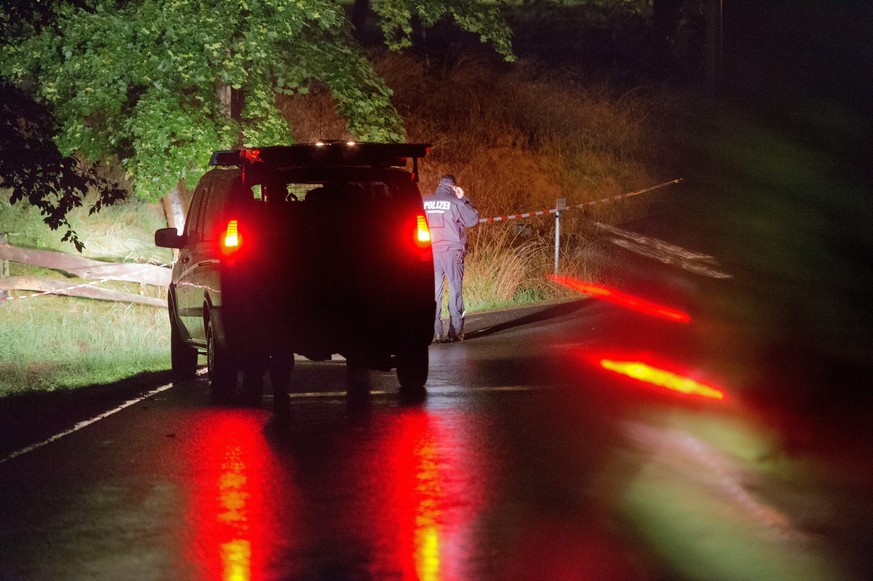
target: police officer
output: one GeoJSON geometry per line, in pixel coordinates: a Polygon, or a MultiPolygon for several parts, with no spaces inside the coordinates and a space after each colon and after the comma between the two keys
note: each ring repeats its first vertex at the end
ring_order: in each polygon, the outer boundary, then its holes
{"type": "Polygon", "coordinates": [[[424,198],[424,207],[431,236],[434,259],[435,273],[436,318],[434,340],[438,342],[459,340],[463,338],[463,328],[465,315],[462,292],[464,269],[464,259],[466,252],[466,228],[474,226],[478,223],[478,212],[469,199],[462,188],[456,185],[455,178],[451,175],[444,175],[440,180],[435,192],[424,198]],[[448,309],[450,314],[448,333],[444,334],[443,326],[440,316],[442,308],[443,279],[448,280],[449,296],[448,309]]]}

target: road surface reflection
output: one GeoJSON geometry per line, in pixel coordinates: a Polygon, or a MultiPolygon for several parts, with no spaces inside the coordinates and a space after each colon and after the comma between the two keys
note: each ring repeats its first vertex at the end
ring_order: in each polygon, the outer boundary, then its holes
{"type": "Polygon", "coordinates": [[[393,408],[362,418],[325,417],[323,401],[319,413],[306,413],[295,426],[264,425],[265,416],[257,410],[220,410],[197,418],[192,430],[200,435],[188,455],[192,477],[183,482],[187,489],[187,527],[179,570],[189,572],[194,578],[236,581],[283,578],[390,578],[443,580],[475,578],[476,559],[483,551],[477,545],[477,525],[487,504],[491,478],[500,471],[495,458],[486,458],[483,427],[468,411],[393,408]],[[319,432],[322,439],[307,436],[319,432]],[[323,436],[333,430],[335,438],[323,436]]]}
{"type": "Polygon", "coordinates": [[[356,456],[355,472],[368,475],[369,495],[361,500],[367,503],[354,517],[372,525],[372,546],[385,548],[377,553],[368,573],[377,578],[398,574],[405,579],[438,580],[463,579],[476,577],[468,568],[476,548],[475,525],[485,504],[490,474],[483,472],[490,465],[477,457],[481,448],[471,437],[474,433],[473,419],[463,413],[439,414],[420,409],[409,409],[393,416],[373,447],[372,453],[356,456]]]}
{"type": "Polygon", "coordinates": [[[294,500],[294,487],[283,477],[284,472],[262,434],[263,418],[244,411],[221,411],[205,416],[196,416],[195,431],[199,436],[189,455],[194,477],[189,480],[187,521],[191,528],[191,538],[183,557],[195,566],[197,578],[242,581],[272,578],[272,567],[279,553],[296,537],[288,528],[293,522],[288,516],[289,500],[294,500]]]}

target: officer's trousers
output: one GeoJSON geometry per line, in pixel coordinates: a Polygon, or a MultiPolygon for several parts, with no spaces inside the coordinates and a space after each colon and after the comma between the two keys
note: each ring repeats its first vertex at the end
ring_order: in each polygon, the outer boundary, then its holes
{"type": "Polygon", "coordinates": [[[435,336],[439,338],[458,339],[463,330],[464,318],[465,314],[462,291],[464,271],[464,250],[450,250],[448,251],[434,251],[434,258],[436,311],[435,328],[435,336]],[[449,325],[448,332],[444,333],[442,321],[440,317],[442,309],[443,297],[443,283],[444,277],[448,284],[449,294],[448,304],[449,318],[449,325]]]}

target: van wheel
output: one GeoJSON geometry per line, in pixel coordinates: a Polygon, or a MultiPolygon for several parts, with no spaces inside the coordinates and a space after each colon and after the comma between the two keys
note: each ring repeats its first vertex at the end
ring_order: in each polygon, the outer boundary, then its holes
{"type": "Polygon", "coordinates": [[[229,351],[218,344],[215,335],[214,326],[210,318],[207,324],[207,364],[210,392],[217,401],[226,401],[231,398],[236,388],[238,372],[236,362],[229,351]]]}
{"type": "Polygon", "coordinates": [[[198,353],[196,348],[189,345],[183,341],[175,324],[171,322],[171,365],[173,376],[175,381],[186,381],[194,378],[196,374],[198,359],[198,353]]]}
{"type": "Polygon", "coordinates": [[[428,346],[411,347],[396,355],[397,378],[400,384],[400,390],[401,400],[413,402],[422,401],[426,395],[425,384],[427,379],[429,362],[428,355],[428,346]]]}
{"type": "Polygon", "coordinates": [[[193,379],[196,375],[198,353],[196,348],[185,343],[179,330],[179,326],[173,294],[169,292],[168,301],[168,309],[171,337],[171,367],[174,381],[184,381],[193,379]]]}

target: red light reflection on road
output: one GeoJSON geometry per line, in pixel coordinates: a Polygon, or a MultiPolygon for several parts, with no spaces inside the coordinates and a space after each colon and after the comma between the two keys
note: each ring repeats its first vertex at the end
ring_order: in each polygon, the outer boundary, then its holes
{"type": "Polygon", "coordinates": [[[370,474],[374,476],[375,504],[368,508],[376,513],[366,517],[375,528],[376,546],[391,548],[378,556],[372,572],[375,578],[386,577],[426,581],[466,579],[475,577],[466,568],[474,551],[474,525],[484,504],[484,498],[491,475],[478,473],[490,463],[477,457],[477,442],[471,440],[471,426],[462,415],[440,416],[420,410],[410,410],[392,419],[393,424],[387,435],[368,458],[370,474]]]}
{"type": "Polygon", "coordinates": [[[652,366],[639,361],[619,361],[605,358],[599,360],[599,365],[606,370],[646,383],[684,394],[719,400],[725,399],[725,394],[722,390],[670,371],[652,366]]]}
{"type": "Polygon", "coordinates": [[[681,323],[689,323],[691,319],[689,314],[672,308],[660,305],[626,293],[563,275],[551,274],[547,276],[555,282],[570,289],[646,314],[681,323]]]}
{"type": "Polygon", "coordinates": [[[199,577],[229,581],[248,581],[267,577],[268,560],[277,552],[281,524],[270,511],[276,501],[269,500],[270,491],[281,485],[281,471],[276,464],[261,432],[262,421],[249,413],[213,414],[197,428],[201,437],[192,453],[195,463],[188,517],[193,529],[193,539],[187,550],[199,577]]]}

